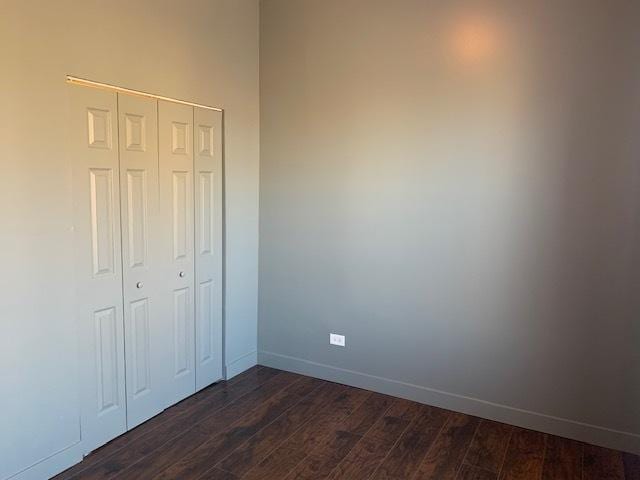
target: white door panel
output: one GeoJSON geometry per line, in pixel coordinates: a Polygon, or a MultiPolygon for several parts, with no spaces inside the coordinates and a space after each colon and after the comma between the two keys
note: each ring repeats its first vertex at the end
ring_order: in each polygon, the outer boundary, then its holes
{"type": "Polygon", "coordinates": [[[165,310],[172,316],[169,329],[164,332],[171,341],[168,358],[171,363],[170,371],[171,375],[167,382],[166,405],[172,404],[195,392],[195,336],[194,313],[194,217],[193,194],[193,107],[168,102],[158,101],[159,132],[159,162],[161,233],[160,237],[163,274],[163,303],[165,310]]]}
{"type": "Polygon", "coordinates": [[[196,389],[200,389],[222,378],[222,112],[196,108],[194,110],[194,138],[195,212],[195,285],[196,359],[196,389]]]}
{"type": "Polygon", "coordinates": [[[120,208],[119,204],[117,110],[116,94],[102,90],[74,87],[71,91],[70,121],[71,127],[70,150],[73,166],[75,268],[77,291],[76,307],[81,357],[80,368],[82,437],[85,453],[93,450],[126,430],[125,376],[120,229],[120,208]]]}
{"type": "Polygon", "coordinates": [[[161,245],[158,240],[161,234],[158,195],[157,101],[151,99],[118,94],[119,123],[120,179],[121,190],[123,280],[127,400],[127,427],[131,429],[158,413],[166,406],[164,400],[167,379],[165,353],[168,347],[166,337],[168,313],[163,309],[162,298],[163,293],[161,245]]]}

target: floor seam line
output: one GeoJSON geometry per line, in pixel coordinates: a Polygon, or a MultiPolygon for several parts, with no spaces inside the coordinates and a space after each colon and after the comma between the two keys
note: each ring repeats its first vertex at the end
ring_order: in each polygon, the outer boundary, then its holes
{"type": "Polygon", "coordinates": [[[448,411],[446,420],[443,423],[434,439],[425,452],[424,455],[418,465],[418,467],[415,472],[411,475],[411,479],[415,479],[420,471],[420,468],[426,459],[428,455],[434,446],[444,430],[446,426],[451,422],[452,412],[448,411]]]}
{"type": "MultiPolygon", "coordinates": [[[[112,456],[121,451],[137,439],[135,439],[130,442],[119,447],[104,458],[96,461],[95,463],[90,464],[68,477],[68,480],[72,480],[90,468],[100,465],[112,456]]],[[[245,380],[245,378],[241,376],[245,373],[250,372],[251,368],[230,380],[222,380],[216,383],[212,384],[193,394],[196,395],[206,389],[220,385],[224,382],[224,387],[217,392],[212,394],[212,396],[220,393],[228,386],[232,386],[245,380]],[[232,381],[236,379],[238,381],[232,381]]],[[[183,412],[177,414],[176,419],[190,412],[189,411],[201,402],[206,401],[206,397],[196,402],[193,406],[183,412]]],[[[186,398],[162,411],[147,420],[148,421],[164,413],[171,408],[176,406],[183,401],[187,400],[192,397],[190,396],[186,398]]],[[[163,426],[163,422],[143,434],[137,438],[142,438],[154,431],[163,426]]],[[[122,436],[123,436],[130,432],[128,431],[111,440],[112,441],[116,440],[122,436]]],[[[96,452],[101,448],[105,447],[111,442],[109,442],[90,453],[96,452]]],[[[260,367],[255,370],[256,371],[266,368],[267,367],[260,367]]],[[[137,425],[132,431],[139,427],[137,425]]],[[[140,426],[144,425],[145,422],[143,422],[140,426]]],[[[62,472],[58,475],[61,475],[65,472],[62,472]]],[[[74,467],[72,465],[69,469],[74,467]]],[[[85,460],[83,459],[80,463],[85,460]]]]}
{"type": "MultiPolygon", "coordinates": [[[[369,428],[365,433],[361,435],[360,439],[355,443],[351,450],[355,449],[365,437],[367,433],[372,430],[375,425],[390,411],[393,405],[393,400],[388,407],[384,411],[369,428]]],[[[329,473],[326,478],[330,478],[334,471],[336,471],[341,464],[346,459],[350,452],[348,452],[336,465],[329,473]]]]}
{"type": "MultiPolygon", "coordinates": [[[[312,421],[314,417],[321,414],[327,410],[330,405],[326,405],[318,412],[314,415],[305,421],[280,443],[266,453],[259,462],[254,465],[241,476],[240,479],[247,475],[250,471],[254,469],[259,465],[280,447],[284,444],[290,439],[299,431],[305,426],[312,421]]],[[[325,381],[325,385],[331,386],[340,384],[335,384],[332,382],[325,381]]],[[[339,385],[342,387],[346,389],[347,387],[343,385],[339,385]]]]}
{"type": "MultiPolygon", "coordinates": [[[[119,472],[114,476],[102,480],[107,480],[116,479],[122,475],[126,471],[154,453],[154,452],[173,440],[185,436],[189,432],[197,427],[196,424],[180,434],[173,437],[160,445],[151,452],[150,452],[128,466],[120,472],[119,472]]],[[[259,388],[264,385],[269,381],[287,372],[281,371],[281,372],[270,378],[265,382],[257,386],[239,397],[223,407],[205,416],[203,420],[209,418],[214,415],[231,406],[233,403],[238,401],[250,394],[259,388]]]]}
{"type": "MultiPolygon", "coordinates": [[[[316,387],[310,392],[295,403],[288,407],[275,418],[252,435],[243,442],[226,456],[219,461],[213,466],[198,477],[198,479],[207,474],[206,473],[215,468],[217,468],[233,475],[235,474],[219,466],[220,464],[239,449],[249,442],[253,438],[278,420],[289,411],[294,408],[306,399],[323,387],[323,384],[321,384],[316,387]]],[[[312,376],[307,378],[313,378],[312,376]]]]}
{"type": "MultiPolygon", "coordinates": [[[[301,376],[289,384],[284,386],[265,399],[261,404],[270,400],[284,391],[293,387],[306,378],[311,378],[309,377],[301,376]]],[[[211,440],[221,435],[226,434],[224,430],[207,437],[206,440],[193,449],[192,452],[196,451],[211,440]]],[[[247,416],[254,412],[256,409],[252,409],[239,417],[226,428],[230,430],[247,416]]],[[[154,478],[161,474],[163,472],[171,468],[175,463],[175,462],[155,474],[154,478]]],[[[214,465],[196,478],[200,478],[215,467],[214,465]]]]}

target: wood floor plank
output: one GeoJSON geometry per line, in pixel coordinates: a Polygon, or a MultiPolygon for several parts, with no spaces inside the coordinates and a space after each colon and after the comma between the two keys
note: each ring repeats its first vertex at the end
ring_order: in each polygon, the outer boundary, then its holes
{"type": "Polygon", "coordinates": [[[368,479],[379,466],[386,457],[402,434],[410,424],[410,420],[405,420],[394,417],[387,417],[385,416],[375,428],[378,432],[373,435],[363,437],[327,477],[333,480],[342,479],[347,480],[368,479]]]}
{"type": "Polygon", "coordinates": [[[319,387],[324,382],[310,377],[306,377],[287,387],[253,409],[217,434],[211,437],[198,447],[182,457],[154,478],[158,480],[195,480],[214,467],[223,459],[256,433],[276,419],[289,408],[301,401],[319,387]]]}
{"type": "Polygon", "coordinates": [[[317,480],[326,478],[340,461],[343,459],[362,437],[353,433],[341,430],[337,430],[330,435],[322,447],[314,450],[293,468],[291,472],[285,477],[285,480],[317,480]]]}
{"type": "Polygon", "coordinates": [[[624,453],[430,407],[406,400],[264,367],[251,369],[227,382],[222,381],[197,393],[94,452],[83,462],[56,476],[53,480],[123,480],[127,479],[184,480],[378,480],[382,479],[495,480],[640,480],[640,456],[624,453]]]}
{"type": "Polygon", "coordinates": [[[582,480],[583,450],[583,443],[550,435],[547,438],[546,449],[544,457],[543,476],[543,480],[582,480]]]}
{"type": "Polygon", "coordinates": [[[191,429],[165,443],[150,454],[119,472],[116,478],[136,480],[142,478],[151,478],[198,447],[212,436],[226,428],[238,418],[252,410],[256,404],[264,402],[287,386],[301,379],[301,376],[286,372],[282,372],[268,381],[218,412],[201,420],[191,429]]]}
{"type": "Polygon", "coordinates": [[[625,480],[625,475],[622,454],[617,451],[591,445],[584,445],[584,461],[583,480],[625,480]]]}
{"type": "Polygon", "coordinates": [[[333,470],[327,478],[334,480],[364,480],[370,477],[387,455],[418,412],[418,408],[413,409],[407,400],[396,399],[384,415],[372,427],[364,436],[333,470]],[[409,412],[414,412],[412,417],[409,412]]]}
{"type": "MultiPolygon", "coordinates": [[[[213,412],[252,390],[279,373],[280,371],[266,367],[254,367],[227,381],[222,381],[204,389],[194,395],[171,407],[125,434],[120,436],[93,452],[76,465],[53,478],[53,480],[68,480],[75,478],[77,474],[106,461],[118,461],[113,456],[125,447],[131,448],[134,442],[143,442],[152,436],[159,438],[166,438],[168,432],[176,431],[176,426],[190,424],[194,417],[201,415],[201,411],[213,412]]],[[[90,477],[90,471],[82,476],[90,477]]]]}
{"type": "Polygon", "coordinates": [[[422,411],[422,405],[416,402],[411,401],[406,399],[396,398],[390,408],[386,415],[401,419],[405,419],[410,421],[414,420],[417,415],[422,411]]]}
{"type": "Polygon", "coordinates": [[[334,430],[327,435],[306,458],[297,465],[284,480],[316,480],[326,478],[362,437],[388,409],[392,402],[392,398],[378,393],[371,393],[367,400],[342,422],[336,423],[334,430]]]}
{"type": "Polygon", "coordinates": [[[415,476],[416,480],[454,480],[461,466],[478,427],[480,422],[480,418],[458,413],[451,413],[448,420],[419,467],[418,472],[415,476]]]}
{"type": "Polygon", "coordinates": [[[498,472],[503,462],[509,441],[513,428],[508,425],[488,420],[482,420],[479,425],[465,458],[465,463],[469,465],[493,472],[498,472]]]}
{"type": "Polygon", "coordinates": [[[242,478],[248,480],[259,480],[282,479],[316,447],[324,439],[325,435],[335,429],[335,424],[341,422],[357,409],[368,397],[370,393],[363,390],[345,386],[344,389],[328,407],[306,423],[287,440],[258,464],[248,471],[242,478]]]}
{"type": "Polygon", "coordinates": [[[411,478],[416,473],[429,448],[432,444],[448,418],[449,412],[438,408],[420,404],[420,411],[398,440],[387,456],[374,473],[371,479],[378,480],[404,479],[411,478]]]}
{"type": "Polygon", "coordinates": [[[498,476],[498,473],[486,470],[478,467],[465,464],[460,469],[457,475],[456,480],[497,480],[498,476]]]}
{"type": "Polygon", "coordinates": [[[293,407],[275,421],[252,437],[242,446],[233,452],[218,464],[220,468],[241,477],[250,469],[259,463],[270,453],[283,443],[297,430],[318,413],[325,409],[344,391],[344,387],[336,384],[326,382],[321,388],[293,407]]]}
{"type": "MultiPolygon", "coordinates": [[[[220,382],[230,386],[236,385],[249,380],[254,382],[263,379],[271,378],[279,373],[279,370],[263,366],[256,366],[245,371],[226,381],[220,382]]],[[[194,406],[209,397],[214,392],[208,392],[210,386],[199,391],[165,410],[168,413],[182,414],[188,411],[194,406]]]]}
{"type": "Polygon", "coordinates": [[[515,428],[510,441],[500,476],[500,480],[537,480],[541,479],[544,458],[545,444],[545,435],[541,433],[519,428],[515,428]]]}
{"type": "Polygon", "coordinates": [[[640,456],[627,453],[622,453],[625,476],[625,480],[640,480],[640,456]]]}
{"type": "Polygon", "coordinates": [[[351,415],[346,418],[341,429],[362,437],[378,420],[390,407],[393,403],[393,397],[373,392],[362,405],[351,415]]]}
{"type": "MultiPolygon", "coordinates": [[[[108,455],[72,476],[71,479],[96,480],[106,480],[112,478],[117,474],[154,451],[173,438],[182,434],[193,427],[196,422],[225,408],[281,375],[280,371],[273,369],[261,369],[253,374],[237,382],[229,382],[213,395],[204,399],[182,415],[172,416],[156,428],[146,432],[140,436],[134,436],[132,440],[123,443],[123,447],[108,455]]],[[[119,438],[129,437],[128,433],[119,438]]]]}
{"type": "Polygon", "coordinates": [[[239,478],[229,472],[224,471],[216,468],[209,471],[201,477],[200,476],[201,480],[239,480],[239,478]]]}

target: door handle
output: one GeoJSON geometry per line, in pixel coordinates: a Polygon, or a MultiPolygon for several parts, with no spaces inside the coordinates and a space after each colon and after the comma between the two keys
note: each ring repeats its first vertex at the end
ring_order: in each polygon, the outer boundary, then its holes
{"type": "Polygon", "coordinates": [[[136,287],[139,289],[143,287],[143,282],[137,282],[136,287]]]}
{"type": "Polygon", "coordinates": [[[178,275],[179,275],[180,278],[183,278],[185,276],[185,272],[184,271],[180,271],[178,275]]]}

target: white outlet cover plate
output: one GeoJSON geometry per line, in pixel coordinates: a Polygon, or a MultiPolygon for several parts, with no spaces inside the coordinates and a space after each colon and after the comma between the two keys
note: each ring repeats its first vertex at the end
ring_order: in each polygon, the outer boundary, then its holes
{"type": "Polygon", "coordinates": [[[330,333],[330,344],[339,346],[344,347],[345,345],[345,336],[332,333],[330,333]]]}

